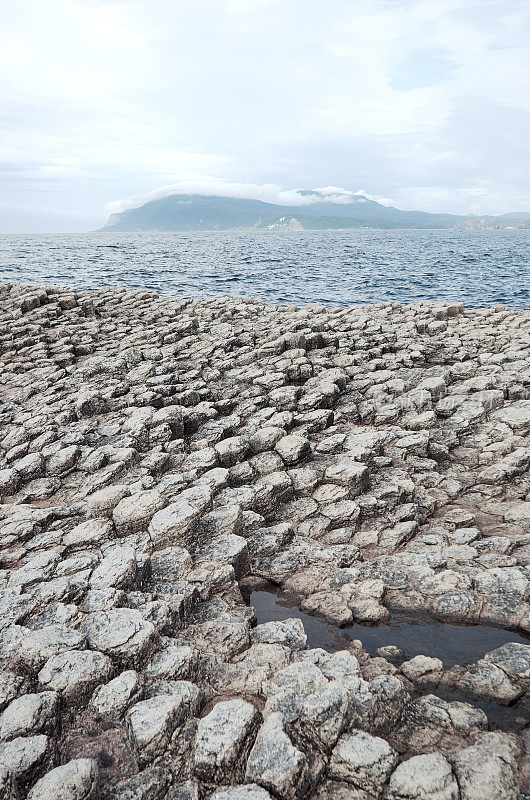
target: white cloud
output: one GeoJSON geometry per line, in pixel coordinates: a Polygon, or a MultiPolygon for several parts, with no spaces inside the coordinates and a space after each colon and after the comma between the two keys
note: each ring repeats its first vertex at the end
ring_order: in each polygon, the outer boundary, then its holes
{"type": "Polygon", "coordinates": [[[345,186],[338,200],[362,186],[367,197],[428,209],[453,211],[530,209],[530,186],[522,168],[530,154],[530,5],[523,0],[336,0],[323,8],[320,0],[196,0],[192,5],[166,0],[21,0],[3,9],[0,37],[0,203],[11,206],[24,227],[24,207],[33,221],[38,207],[55,228],[60,210],[66,227],[78,227],[80,217],[86,214],[94,228],[103,221],[106,205],[114,198],[147,197],[157,187],[190,184],[239,187],[229,191],[252,192],[261,199],[299,196],[282,187],[345,186]]]}
{"type": "Polygon", "coordinates": [[[307,189],[286,189],[277,184],[267,184],[261,185],[246,183],[233,183],[210,177],[198,178],[179,181],[171,185],[165,186],[141,195],[137,195],[124,199],[110,202],[106,207],[107,213],[115,213],[137,207],[149,201],[175,194],[197,194],[205,196],[220,196],[232,198],[254,199],[273,204],[299,206],[315,204],[324,197],[327,201],[341,204],[354,202],[361,197],[366,197],[365,193],[360,191],[355,192],[338,187],[331,186],[313,189],[314,195],[307,194],[307,189]]]}

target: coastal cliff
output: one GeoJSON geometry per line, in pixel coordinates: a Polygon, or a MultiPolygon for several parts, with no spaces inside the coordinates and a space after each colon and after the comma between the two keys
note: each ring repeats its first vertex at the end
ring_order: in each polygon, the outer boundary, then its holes
{"type": "Polygon", "coordinates": [[[401,800],[405,798],[515,800],[529,787],[530,593],[530,313],[503,307],[466,311],[462,304],[411,303],[345,308],[267,306],[244,298],[208,300],[161,298],[154,292],[114,288],[91,292],[6,284],[0,286],[0,676],[0,794],[8,799],[67,800],[150,798],[157,800],[401,800]],[[395,647],[390,623],[398,614],[421,615],[423,625],[474,624],[504,634],[504,644],[455,663],[395,647]],[[387,644],[369,653],[358,638],[342,649],[308,646],[307,632],[298,617],[257,621],[250,594],[271,589],[330,626],[387,625],[387,644]]]}

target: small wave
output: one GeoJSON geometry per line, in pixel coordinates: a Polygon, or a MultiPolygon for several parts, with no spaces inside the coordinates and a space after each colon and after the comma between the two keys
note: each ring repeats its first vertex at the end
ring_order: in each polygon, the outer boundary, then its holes
{"type": "Polygon", "coordinates": [[[153,288],[166,295],[215,296],[236,292],[272,303],[302,304],[319,301],[331,306],[423,299],[449,302],[461,298],[468,307],[483,307],[503,302],[518,308],[530,309],[530,231],[489,231],[478,237],[457,231],[306,231],[303,237],[254,235],[239,231],[201,234],[107,234],[104,241],[95,242],[89,235],[17,236],[0,237],[0,280],[15,280],[35,284],[60,284],[93,289],[116,283],[131,288],[153,288]]]}

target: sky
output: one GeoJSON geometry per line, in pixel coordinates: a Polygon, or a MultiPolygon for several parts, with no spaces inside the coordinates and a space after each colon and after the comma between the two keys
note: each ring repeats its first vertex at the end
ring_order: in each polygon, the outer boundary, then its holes
{"type": "Polygon", "coordinates": [[[3,5],[0,32],[0,232],[86,231],[103,225],[109,214],[171,191],[192,191],[284,201],[302,188],[336,187],[403,208],[477,215],[530,210],[530,2],[526,0],[280,0],[45,0],[21,0],[3,5]]]}

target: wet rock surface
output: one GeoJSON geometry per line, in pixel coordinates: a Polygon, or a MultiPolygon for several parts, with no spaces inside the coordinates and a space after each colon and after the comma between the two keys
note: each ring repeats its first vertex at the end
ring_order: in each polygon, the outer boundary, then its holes
{"type": "Polygon", "coordinates": [[[501,306],[482,311],[425,303],[330,310],[320,306],[279,308],[238,298],[208,301],[160,299],[153,291],[88,291],[4,285],[0,290],[0,792],[7,797],[121,800],[254,800],[398,800],[516,800],[530,789],[530,736],[526,711],[530,686],[530,372],[530,315],[501,306]],[[452,627],[471,625],[503,634],[445,656],[392,637],[392,623],[401,615],[440,625],[450,642],[452,627]],[[330,647],[314,639],[297,615],[258,620],[248,596],[271,586],[307,615],[338,632],[330,647]],[[483,709],[488,705],[511,712],[511,724],[499,731],[483,709]],[[365,625],[386,626],[387,638],[369,647],[362,634],[365,625]]]}

